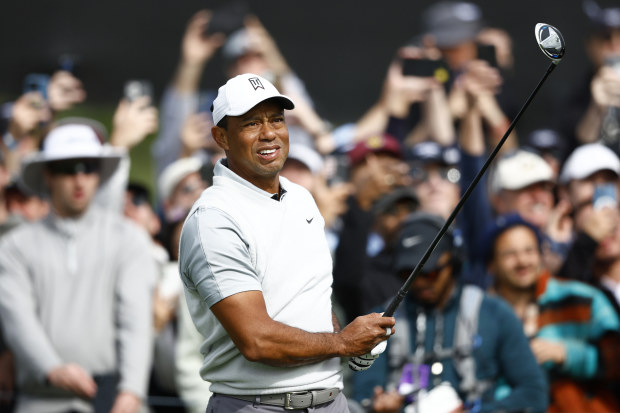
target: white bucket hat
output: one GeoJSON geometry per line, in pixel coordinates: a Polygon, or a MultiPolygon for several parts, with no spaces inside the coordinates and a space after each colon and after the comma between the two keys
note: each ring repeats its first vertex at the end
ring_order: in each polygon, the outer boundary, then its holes
{"type": "Polygon", "coordinates": [[[42,150],[27,157],[22,161],[21,179],[28,189],[39,195],[46,195],[48,191],[43,178],[43,172],[46,164],[53,161],[77,159],[100,159],[101,164],[99,173],[101,185],[107,181],[114,173],[119,166],[122,155],[112,148],[108,148],[103,146],[92,127],[82,124],[66,124],[52,129],[44,139],[42,150]]]}
{"type": "Polygon", "coordinates": [[[213,115],[213,120],[216,125],[226,116],[239,116],[245,114],[258,104],[268,99],[277,98],[282,102],[284,108],[290,110],[294,108],[294,103],[289,97],[280,94],[274,85],[266,79],[260,76],[250,73],[246,73],[235,77],[228,80],[225,85],[221,86],[211,108],[213,115]]]}

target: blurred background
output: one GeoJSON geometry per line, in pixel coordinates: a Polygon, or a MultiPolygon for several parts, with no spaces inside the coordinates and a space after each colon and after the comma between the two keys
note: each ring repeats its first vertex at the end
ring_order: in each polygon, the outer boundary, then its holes
{"type": "MultiPolygon", "coordinates": [[[[177,65],[181,41],[187,21],[198,10],[203,8],[216,9],[226,1],[105,1],[62,0],[56,1],[4,2],[0,42],[4,64],[0,65],[0,100],[7,101],[19,96],[25,74],[32,72],[52,73],[63,56],[71,56],[75,64],[76,75],[81,79],[88,94],[87,100],[71,111],[79,115],[96,117],[106,123],[122,95],[124,81],[133,78],[150,79],[156,99],[160,98],[177,65]]],[[[264,0],[249,2],[250,11],[257,16],[273,37],[292,68],[305,83],[314,100],[318,113],[336,124],[357,120],[378,98],[388,65],[397,48],[421,32],[420,13],[431,1],[394,2],[317,0],[310,2],[289,2],[264,0]]],[[[560,66],[546,83],[519,126],[522,136],[530,130],[544,125],[554,102],[570,90],[569,86],[582,77],[587,65],[583,44],[587,28],[580,0],[511,1],[475,1],[480,6],[487,26],[504,28],[512,38],[515,63],[516,102],[524,102],[550,63],[539,50],[534,38],[534,28],[538,21],[556,25],[565,37],[567,52],[560,66]]],[[[202,78],[203,87],[214,88],[224,82],[220,49],[202,78]]],[[[148,163],[148,140],[131,153],[144,153],[143,162],[148,163]]]]}

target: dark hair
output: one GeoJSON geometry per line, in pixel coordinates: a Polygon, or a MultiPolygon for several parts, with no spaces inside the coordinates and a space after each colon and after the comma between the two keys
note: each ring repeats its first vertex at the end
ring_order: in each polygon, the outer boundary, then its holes
{"type": "Polygon", "coordinates": [[[217,123],[216,127],[217,126],[223,129],[227,130],[228,118],[229,117],[225,116],[217,123]]]}

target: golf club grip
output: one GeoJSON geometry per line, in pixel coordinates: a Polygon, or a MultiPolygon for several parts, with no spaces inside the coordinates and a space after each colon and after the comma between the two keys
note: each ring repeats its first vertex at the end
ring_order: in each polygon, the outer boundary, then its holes
{"type": "Polygon", "coordinates": [[[394,313],[406,295],[409,290],[411,285],[417,276],[439,242],[460,211],[466,201],[492,162],[514,128],[516,124],[533,99],[542,85],[549,75],[555,68],[557,64],[552,62],[544,75],[530,95],[513,120],[505,133],[493,150],[462,196],[454,209],[427,249],[425,253],[396,295],[389,304],[383,314],[384,317],[391,317],[394,313]]]}

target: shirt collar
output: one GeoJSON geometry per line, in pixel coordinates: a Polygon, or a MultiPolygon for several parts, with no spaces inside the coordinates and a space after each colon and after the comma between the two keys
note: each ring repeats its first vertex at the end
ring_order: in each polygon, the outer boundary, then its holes
{"type": "Polygon", "coordinates": [[[284,186],[282,177],[279,177],[279,185],[280,189],[279,194],[270,193],[259,188],[253,184],[241,177],[228,168],[226,157],[222,159],[218,160],[214,169],[214,183],[217,177],[224,177],[232,180],[250,189],[263,195],[278,201],[282,200],[287,192],[284,186]]]}

